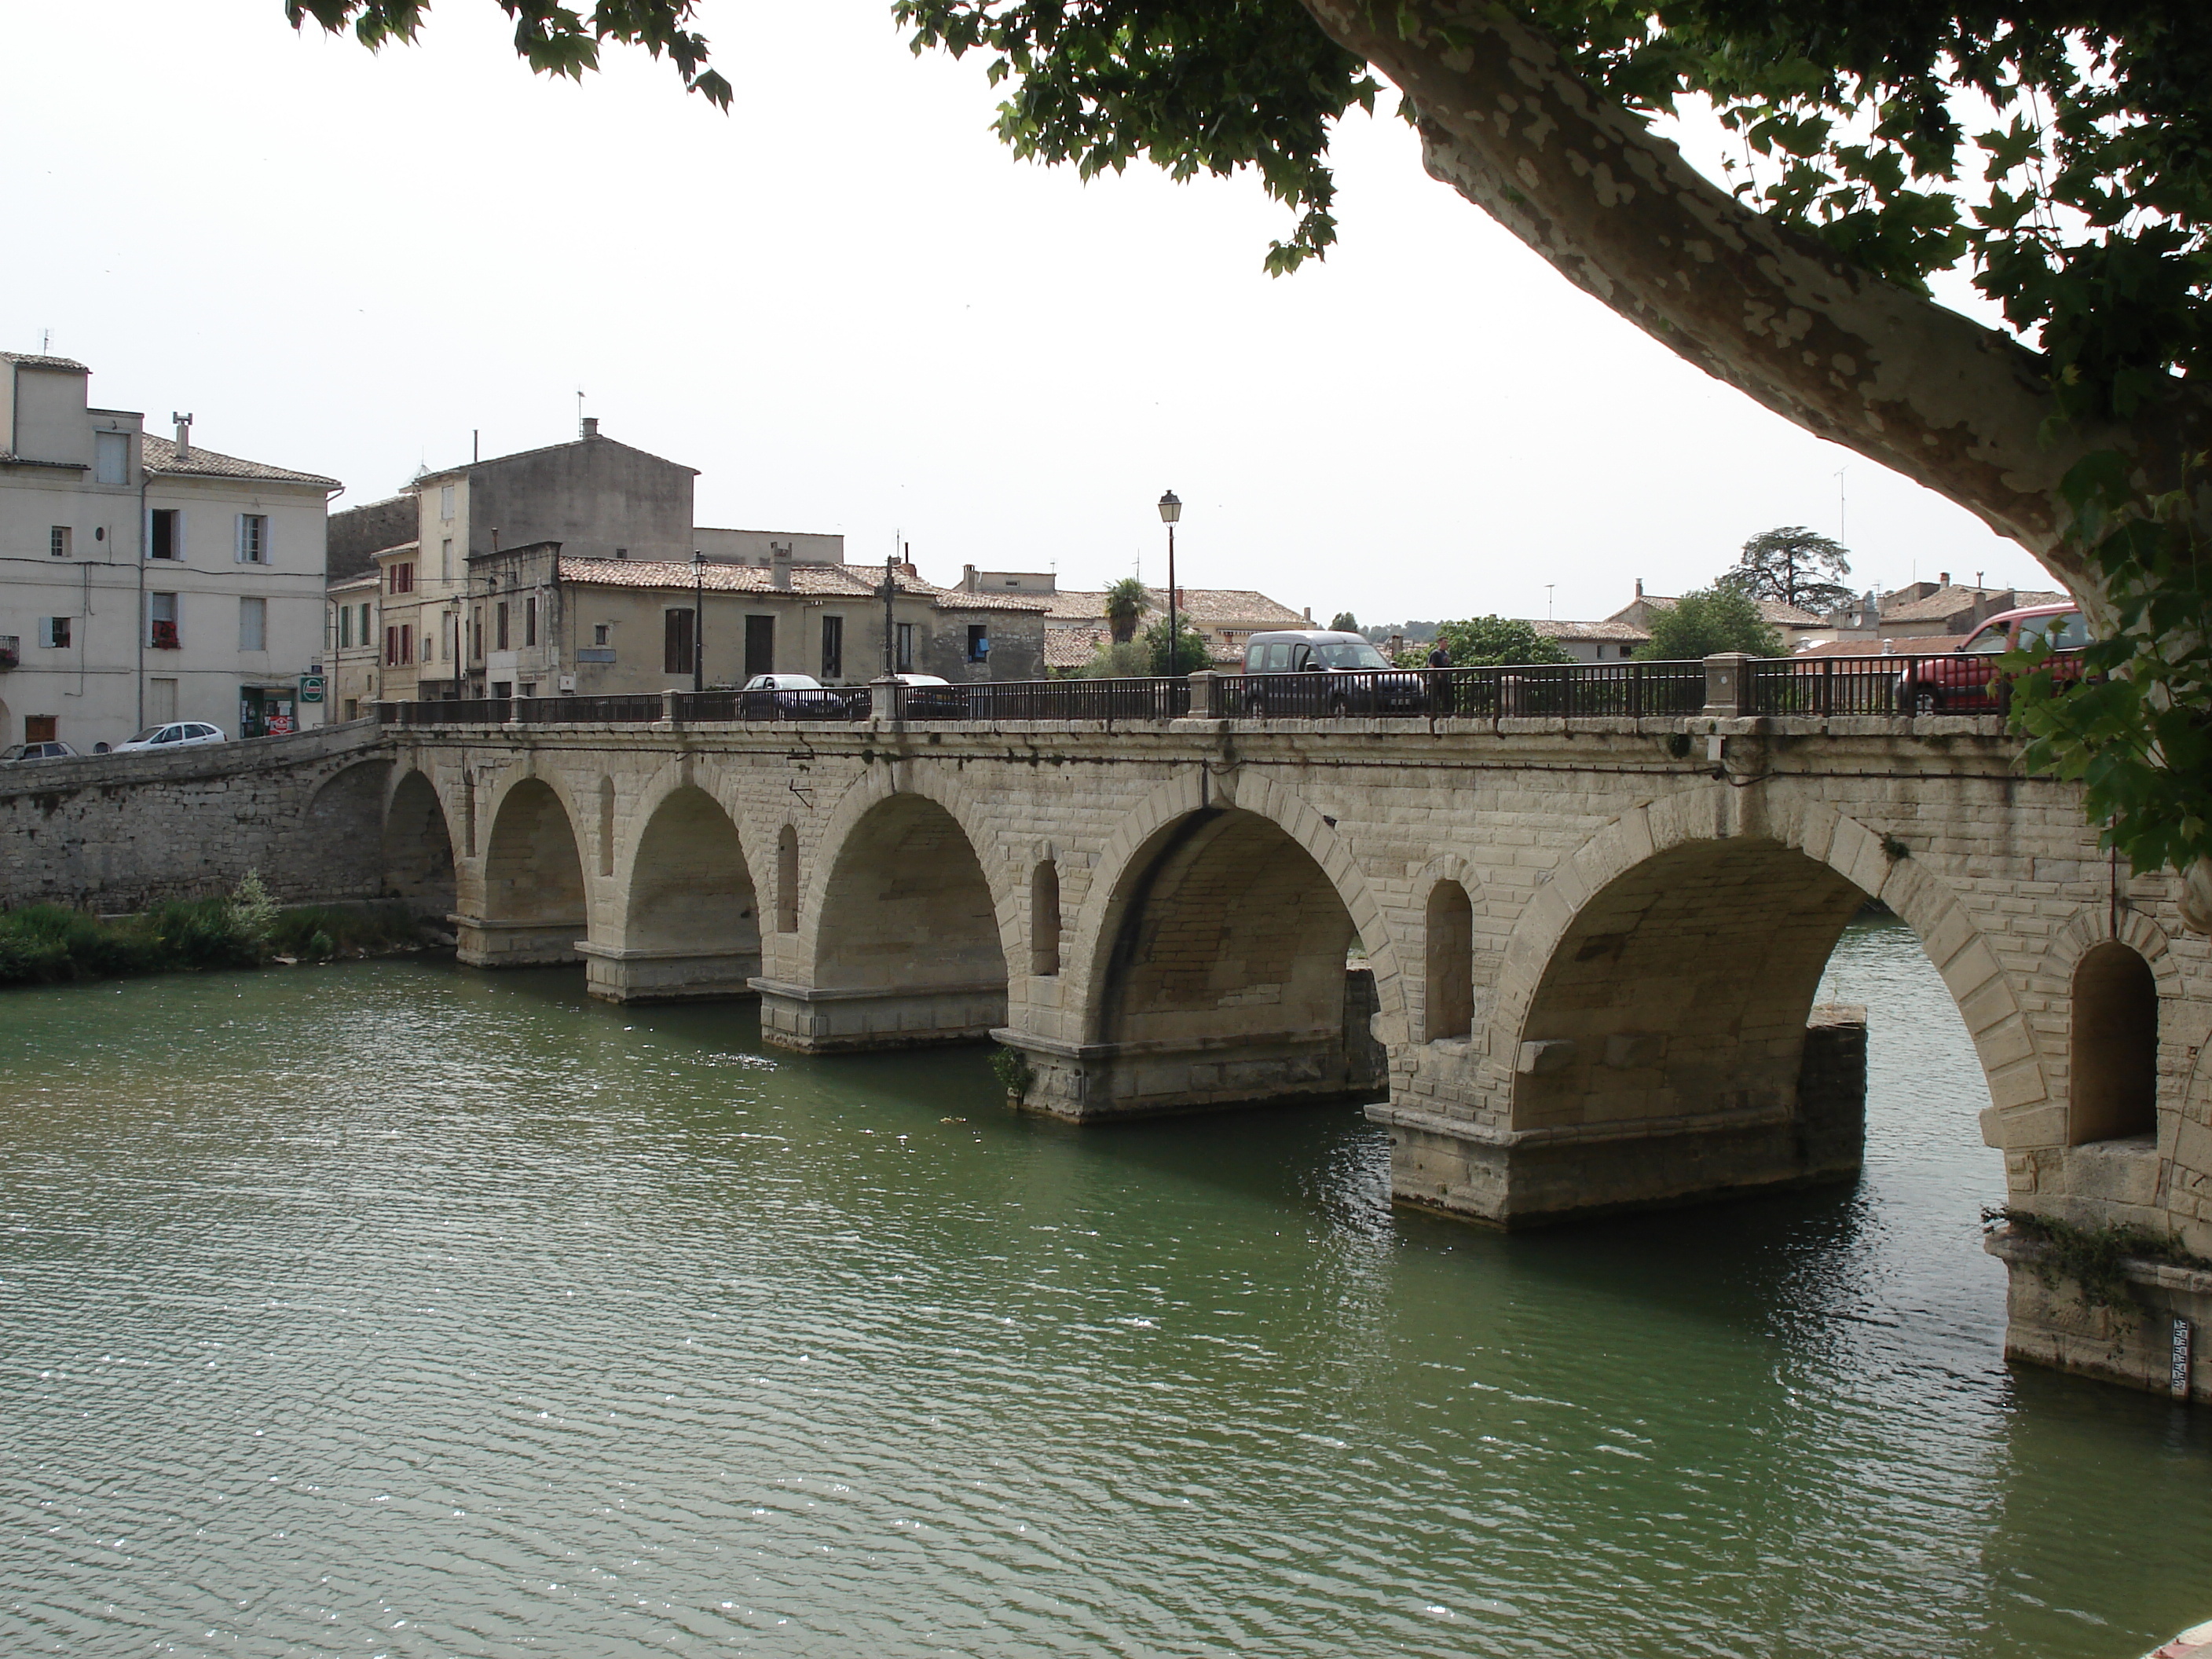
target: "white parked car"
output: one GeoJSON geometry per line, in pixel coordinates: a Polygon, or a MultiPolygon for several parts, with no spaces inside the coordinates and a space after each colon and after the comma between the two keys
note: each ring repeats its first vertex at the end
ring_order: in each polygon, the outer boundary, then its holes
{"type": "Polygon", "coordinates": [[[112,752],[127,752],[156,748],[168,748],[222,743],[228,740],[222,729],[210,724],[194,721],[176,721],[146,728],[117,746],[112,752]]]}
{"type": "Polygon", "coordinates": [[[741,690],[738,702],[739,717],[749,720],[787,719],[844,719],[849,716],[848,698],[836,689],[823,687],[817,678],[799,672],[754,675],[741,690]]]}

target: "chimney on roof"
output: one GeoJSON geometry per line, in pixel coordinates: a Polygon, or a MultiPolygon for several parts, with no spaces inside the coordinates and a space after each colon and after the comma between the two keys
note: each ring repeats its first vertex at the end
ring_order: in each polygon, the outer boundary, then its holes
{"type": "Polygon", "coordinates": [[[191,454],[190,443],[191,429],[195,416],[191,413],[177,413],[173,411],[172,420],[174,424],[176,459],[179,461],[186,460],[191,454]]]}
{"type": "Polygon", "coordinates": [[[1303,609],[1304,620],[1310,625],[1312,619],[1311,607],[1308,605],[1303,609]]]}
{"type": "Polygon", "coordinates": [[[1635,580],[1635,598],[1641,599],[1644,596],[1644,585],[1641,577],[1635,580]]]}
{"type": "Polygon", "coordinates": [[[963,569],[962,587],[963,591],[972,592],[978,592],[978,574],[975,567],[972,564],[963,564],[963,569]]]}
{"type": "Polygon", "coordinates": [[[1947,571],[1939,572],[1938,581],[1939,587],[1950,586],[1951,581],[1951,574],[1947,571]]]}
{"type": "Polygon", "coordinates": [[[599,437],[599,418],[595,416],[583,416],[581,420],[581,437],[586,440],[599,437]]]}
{"type": "Polygon", "coordinates": [[[772,583],[775,588],[787,590],[792,586],[793,544],[770,543],[772,583]]]}

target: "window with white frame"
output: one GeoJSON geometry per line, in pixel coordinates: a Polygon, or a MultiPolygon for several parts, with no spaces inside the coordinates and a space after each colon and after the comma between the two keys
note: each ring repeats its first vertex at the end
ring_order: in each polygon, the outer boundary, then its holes
{"type": "Polygon", "coordinates": [[[264,564],[269,562],[269,520],[264,514],[241,514],[237,517],[236,557],[238,562],[264,564]]]}
{"type": "Polygon", "coordinates": [[[148,515],[147,549],[149,557],[161,560],[181,560],[184,556],[184,514],[179,509],[153,509],[148,515]]]}
{"type": "Polygon", "coordinates": [[[178,596],[175,592],[155,592],[147,593],[148,645],[159,650],[180,648],[178,596]]]}
{"type": "Polygon", "coordinates": [[[126,484],[129,481],[129,435],[119,432],[100,432],[95,434],[95,482],[101,484],[126,484]]]}
{"type": "Polygon", "coordinates": [[[451,484],[440,487],[440,517],[442,521],[450,521],[455,517],[455,489],[451,484]]]}
{"type": "Polygon", "coordinates": [[[50,648],[69,648],[72,641],[72,617],[55,617],[40,618],[39,642],[41,647],[50,648]]]}
{"type": "Polygon", "coordinates": [[[266,650],[267,600],[258,597],[242,597],[240,600],[240,650],[248,652],[262,652],[266,650]]]}
{"type": "Polygon", "coordinates": [[[64,559],[73,557],[73,528],[66,526],[54,526],[50,528],[49,547],[50,556],[64,559]]]}
{"type": "Polygon", "coordinates": [[[441,579],[449,582],[453,580],[453,540],[448,538],[441,540],[441,579]]]}

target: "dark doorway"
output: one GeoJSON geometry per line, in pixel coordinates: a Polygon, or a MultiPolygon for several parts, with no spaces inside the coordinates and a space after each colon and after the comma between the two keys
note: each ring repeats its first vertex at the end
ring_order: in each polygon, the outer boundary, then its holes
{"type": "Polygon", "coordinates": [[[745,619],[744,678],[748,680],[757,675],[770,674],[775,672],[775,619],[773,615],[748,615],[745,619]]]}
{"type": "Polygon", "coordinates": [[[2108,939],[2084,954],[2074,975],[2069,1134],[2074,1145],[2154,1132],[2159,1000],[2154,977],[2146,959],[2125,944],[2108,939]]]}
{"type": "Polygon", "coordinates": [[[842,617],[836,616],[826,616],[822,618],[821,663],[819,678],[826,684],[842,678],[842,617]]]}

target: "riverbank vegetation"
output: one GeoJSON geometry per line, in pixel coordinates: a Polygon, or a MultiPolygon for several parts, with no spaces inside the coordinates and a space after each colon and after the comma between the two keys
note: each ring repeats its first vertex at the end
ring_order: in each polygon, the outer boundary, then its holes
{"type": "Polygon", "coordinates": [[[422,945],[421,925],[404,904],[277,906],[257,876],[250,874],[232,896],[164,902],[137,915],[106,917],[59,904],[33,904],[0,912],[0,986],[20,986],[197,969],[255,967],[271,962],[319,961],[386,953],[422,945]]]}

